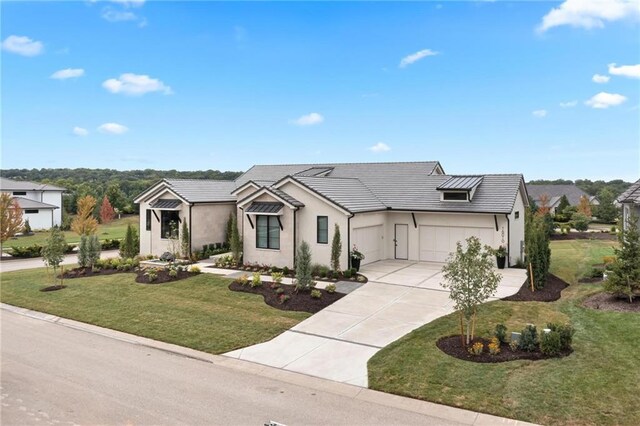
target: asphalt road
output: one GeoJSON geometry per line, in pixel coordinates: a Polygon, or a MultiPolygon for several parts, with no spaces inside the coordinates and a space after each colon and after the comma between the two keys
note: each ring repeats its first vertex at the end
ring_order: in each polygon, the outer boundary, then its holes
{"type": "MultiPolygon", "coordinates": [[[[27,269],[43,268],[45,265],[42,258],[38,257],[39,258],[2,260],[0,263],[0,272],[8,272],[27,269]]],[[[65,255],[62,265],[69,265],[77,263],[77,254],[74,253],[65,255]]],[[[101,259],[119,257],[119,250],[106,250],[101,252],[101,259]]]]}
{"type": "Polygon", "coordinates": [[[271,420],[287,425],[334,424],[362,425],[401,424],[452,424],[441,419],[287,383],[257,375],[241,372],[202,361],[23,316],[3,310],[1,314],[1,425],[143,424],[236,425],[262,425],[271,420]]]}

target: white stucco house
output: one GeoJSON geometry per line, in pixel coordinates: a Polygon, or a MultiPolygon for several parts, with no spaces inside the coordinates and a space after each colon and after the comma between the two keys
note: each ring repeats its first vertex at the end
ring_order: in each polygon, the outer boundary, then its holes
{"type": "Polygon", "coordinates": [[[35,230],[49,229],[54,226],[60,226],[62,222],[62,213],[63,207],[62,195],[67,189],[52,185],[26,181],[19,181],[0,177],[0,192],[9,193],[16,200],[23,211],[23,220],[28,220],[31,228],[35,230]]]}
{"type": "Polygon", "coordinates": [[[640,179],[633,184],[622,194],[615,200],[622,205],[622,222],[625,230],[628,224],[628,217],[632,214],[639,218],[637,225],[640,228],[640,179]]]}
{"type": "Polygon", "coordinates": [[[349,263],[348,251],[355,245],[365,255],[364,264],[384,259],[402,259],[422,261],[444,262],[457,243],[473,235],[492,247],[506,246],[508,253],[508,263],[512,265],[523,257],[525,209],[528,205],[528,198],[522,174],[503,174],[458,176],[446,175],[439,162],[427,162],[255,165],[234,181],[215,181],[164,179],[138,196],[134,201],[140,204],[141,220],[141,253],[162,254],[168,247],[166,236],[169,221],[188,221],[194,250],[203,244],[223,242],[229,213],[237,214],[243,245],[243,261],[293,267],[297,247],[303,240],[310,244],[314,263],[330,264],[331,243],[336,223],[340,228],[343,244],[341,264],[345,269],[349,263]]]}

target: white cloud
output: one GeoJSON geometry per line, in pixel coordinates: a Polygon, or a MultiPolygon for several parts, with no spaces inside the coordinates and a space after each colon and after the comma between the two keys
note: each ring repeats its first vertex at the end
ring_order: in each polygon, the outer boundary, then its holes
{"type": "Polygon", "coordinates": [[[374,145],[368,148],[371,151],[375,153],[386,152],[391,150],[391,148],[386,144],[382,142],[379,142],[374,145]]]}
{"type": "Polygon", "coordinates": [[[596,75],[593,75],[592,80],[593,82],[602,84],[605,83],[609,82],[610,78],[609,76],[602,75],[598,74],[594,74],[596,75]]]}
{"type": "Polygon", "coordinates": [[[439,54],[439,52],[433,51],[430,49],[424,49],[419,51],[412,54],[408,55],[401,59],[398,67],[403,68],[416,62],[426,57],[430,56],[434,56],[439,54]]]}
{"type": "Polygon", "coordinates": [[[76,69],[68,68],[66,69],[60,70],[53,73],[49,78],[63,80],[65,79],[74,78],[80,77],[84,75],[84,69],[76,69]]]}
{"type": "Polygon", "coordinates": [[[123,11],[115,10],[108,7],[103,9],[102,14],[102,18],[110,22],[134,21],[138,20],[138,16],[134,13],[129,11],[123,11]]]}
{"type": "Polygon", "coordinates": [[[131,73],[123,73],[118,79],[112,78],[103,82],[102,86],[111,93],[138,96],[153,92],[161,92],[166,95],[173,94],[173,92],[171,88],[158,79],[152,78],[147,75],[139,75],[131,73]]]}
{"type": "Polygon", "coordinates": [[[575,107],[578,103],[578,101],[576,100],[571,100],[573,101],[562,102],[558,105],[562,108],[568,108],[575,107]]]}
{"type": "Polygon", "coordinates": [[[36,56],[42,53],[44,49],[43,42],[33,40],[30,38],[25,36],[9,35],[2,43],[2,49],[6,50],[6,51],[29,57],[36,56]]]}
{"type": "Polygon", "coordinates": [[[98,131],[102,133],[104,133],[118,135],[126,133],[129,129],[125,126],[117,123],[104,123],[98,127],[98,131]]]}
{"type": "Polygon", "coordinates": [[[548,12],[543,18],[541,24],[537,27],[538,32],[544,32],[551,28],[566,25],[588,29],[599,28],[603,28],[606,22],[611,22],[628,18],[635,19],[640,18],[640,3],[636,0],[566,0],[564,3],[548,12]]]}
{"type": "Polygon", "coordinates": [[[304,115],[293,121],[293,123],[302,126],[306,126],[319,124],[324,121],[324,117],[318,113],[313,112],[309,114],[304,115]]]}
{"type": "Polygon", "coordinates": [[[141,7],[145,4],[145,0],[110,0],[111,2],[119,4],[127,8],[132,7],[141,7]]]}
{"type": "Polygon", "coordinates": [[[77,127],[74,127],[72,131],[74,135],[79,136],[87,136],[89,133],[87,129],[76,126],[77,127]]]}
{"type": "Polygon", "coordinates": [[[543,118],[547,116],[548,113],[547,110],[541,109],[539,110],[534,110],[532,113],[532,115],[539,118],[543,118]]]}
{"type": "Polygon", "coordinates": [[[624,96],[619,94],[613,94],[605,92],[600,92],[584,103],[593,108],[601,109],[605,109],[610,107],[620,105],[628,99],[624,96]]]}
{"type": "Polygon", "coordinates": [[[613,63],[608,65],[608,72],[613,75],[617,75],[622,76],[633,78],[640,78],[640,64],[632,65],[622,65],[618,67],[613,63]]]}

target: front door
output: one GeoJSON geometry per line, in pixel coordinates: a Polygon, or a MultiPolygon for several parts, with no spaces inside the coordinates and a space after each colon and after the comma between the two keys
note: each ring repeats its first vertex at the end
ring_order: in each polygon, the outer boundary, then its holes
{"type": "Polygon", "coordinates": [[[408,260],[408,224],[395,224],[395,235],[394,239],[395,249],[395,259],[408,260]]]}

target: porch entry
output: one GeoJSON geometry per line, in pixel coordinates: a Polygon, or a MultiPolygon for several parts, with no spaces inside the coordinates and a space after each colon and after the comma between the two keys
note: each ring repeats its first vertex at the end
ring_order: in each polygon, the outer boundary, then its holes
{"type": "Polygon", "coordinates": [[[394,242],[395,248],[395,259],[408,260],[408,224],[395,224],[394,242]]]}

